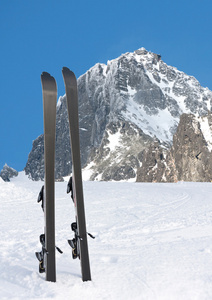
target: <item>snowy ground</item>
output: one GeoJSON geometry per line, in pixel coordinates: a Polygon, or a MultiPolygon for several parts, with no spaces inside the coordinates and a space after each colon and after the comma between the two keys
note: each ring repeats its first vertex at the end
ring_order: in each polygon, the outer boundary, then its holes
{"type": "Polygon", "coordinates": [[[40,250],[39,236],[43,231],[43,215],[40,205],[36,202],[38,193],[42,185],[42,182],[31,182],[21,172],[18,177],[9,183],[0,181],[0,218],[1,222],[0,263],[1,267],[0,276],[0,299],[87,299],[91,300],[100,299],[120,300],[131,299],[178,299],[207,300],[212,299],[212,183],[149,184],[141,183],[84,182],[84,189],[87,224],[87,230],[97,236],[95,240],[88,238],[92,276],[92,282],[81,282],[80,265],[78,260],[72,260],[71,249],[66,241],[73,235],[69,227],[74,218],[74,211],[72,202],[66,192],[66,183],[56,183],[56,243],[65,253],[61,255],[57,253],[57,283],[46,282],[43,274],[38,274],[38,263],[33,252],[40,250]]]}

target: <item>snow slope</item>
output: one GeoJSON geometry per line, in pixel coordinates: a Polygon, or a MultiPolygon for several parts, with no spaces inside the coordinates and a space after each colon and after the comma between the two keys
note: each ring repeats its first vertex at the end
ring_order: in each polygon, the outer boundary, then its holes
{"type": "Polygon", "coordinates": [[[56,243],[65,252],[61,255],[57,252],[57,282],[53,283],[44,281],[44,275],[38,273],[38,263],[33,252],[40,250],[39,236],[43,231],[43,213],[36,199],[43,182],[34,182],[27,179],[21,172],[18,177],[7,183],[0,181],[0,197],[1,201],[0,212],[1,228],[0,259],[1,270],[0,275],[0,299],[128,299],[194,299],[205,300],[212,299],[212,187],[211,183],[189,183],[167,184],[96,182],[84,182],[84,188],[87,225],[87,229],[96,236],[96,240],[88,239],[92,277],[92,282],[81,282],[80,265],[78,260],[72,260],[71,250],[66,240],[73,236],[69,225],[74,219],[74,211],[72,202],[66,192],[66,182],[56,184],[56,243]]]}

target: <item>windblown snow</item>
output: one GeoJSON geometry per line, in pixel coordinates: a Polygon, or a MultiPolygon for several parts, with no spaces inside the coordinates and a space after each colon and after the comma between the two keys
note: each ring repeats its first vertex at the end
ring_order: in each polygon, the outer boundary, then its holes
{"type": "Polygon", "coordinates": [[[73,260],[71,250],[67,242],[73,236],[70,225],[74,218],[74,209],[70,196],[66,194],[66,182],[56,182],[56,244],[64,251],[62,255],[57,253],[57,283],[46,282],[44,274],[39,274],[37,261],[34,252],[40,250],[39,236],[43,231],[43,213],[37,201],[37,196],[43,182],[32,182],[21,172],[18,177],[7,183],[0,180],[0,192],[1,204],[0,208],[1,230],[0,257],[1,270],[0,275],[0,299],[108,299],[112,300],[123,299],[177,299],[192,299],[207,300],[212,298],[212,187],[211,183],[186,183],[168,184],[97,182],[84,181],[84,191],[87,225],[87,230],[96,236],[95,240],[88,239],[92,277],[92,282],[82,282],[81,277],[79,260],[73,260]]]}

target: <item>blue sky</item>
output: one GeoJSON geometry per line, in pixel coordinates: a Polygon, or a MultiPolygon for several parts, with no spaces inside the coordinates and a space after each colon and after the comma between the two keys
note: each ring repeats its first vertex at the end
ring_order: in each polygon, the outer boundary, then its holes
{"type": "Polygon", "coordinates": [[[212,0],[176,0],[171,1],[141,0],[122,1],[70,0],[0,0],[0,102],[1,100],[0,119],[0,171],[5,163],[19,171],[23,170],[32,147],[32,141],[38,137],[43,131],[42,95],[40,77],[42,71],[46,71],[56,78],[58,89],[58,97],[65,93],[61,70],[64,65],[75,71],[77,78],[98,62],[104,63],[119,56],[123,53],[133,51],[141,47],[161,55],[163,61],[198,79],[203,87],[207,87],[212,90],[212,20],[211,16],[212,6],[212,0]]]}

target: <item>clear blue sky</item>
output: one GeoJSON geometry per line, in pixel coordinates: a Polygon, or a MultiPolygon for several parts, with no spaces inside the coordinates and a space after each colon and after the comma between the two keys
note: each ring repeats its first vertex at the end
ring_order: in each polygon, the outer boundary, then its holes
{"type": "Polygon", "coordinates": [[[107,61],[115,58],[126,52],[131,52],[143,46],[148,50],[162,55],[162,60],[184,72],[197,78],[202,85],[212,90],[212,0],[166,0],[132,0],[128,1],[110,0],[101,1],[91,0],[0,0],[0,99],[1,103],[0,116],[0,171],[5,163],[19,171],[23,170],[27,161],[28,155],[32,147],[32,141],[38,137],[43,131],[42,93],[41,89],[40,74],[45,70],[55,77],[58,85],[58,96],[65,94],[61,71],[62,67],[66,66],[73,70],[78,78],[97,62],[107,63],[107,61]]]}

